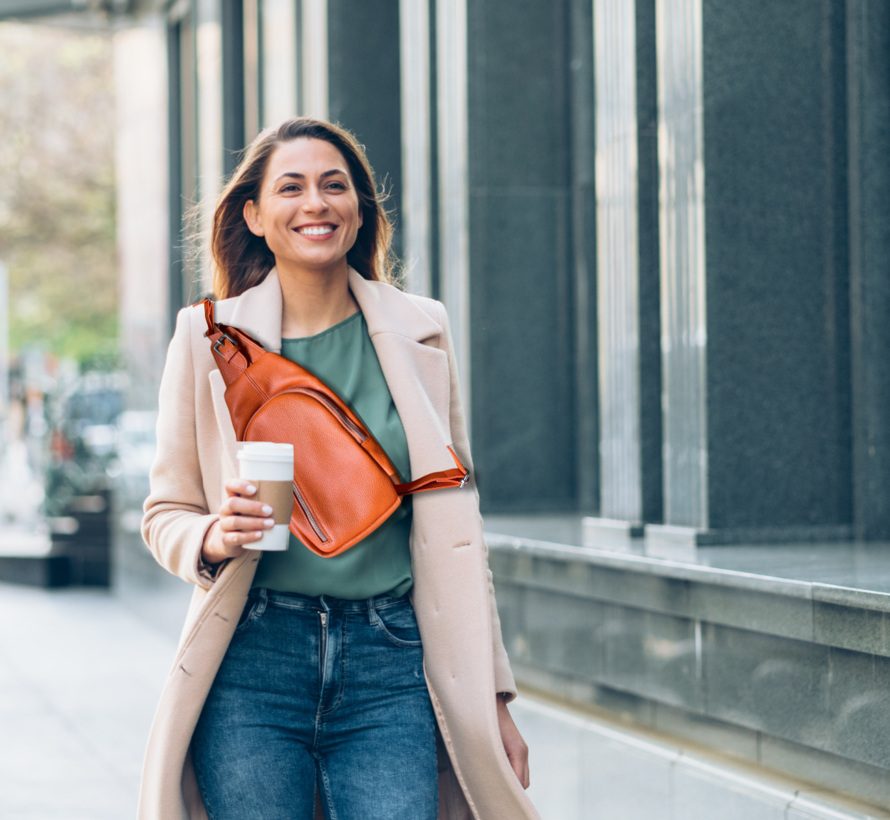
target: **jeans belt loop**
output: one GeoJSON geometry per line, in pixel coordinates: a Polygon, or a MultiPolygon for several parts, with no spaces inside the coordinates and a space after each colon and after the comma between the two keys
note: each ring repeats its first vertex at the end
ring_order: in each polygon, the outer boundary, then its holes
{"type": "Polygon", "coordinates": [[[379,620],[375,605],[375,598],[372,597],[367,599],[368,612],[369,622],[371,626],[376,626],[379,620]]]}

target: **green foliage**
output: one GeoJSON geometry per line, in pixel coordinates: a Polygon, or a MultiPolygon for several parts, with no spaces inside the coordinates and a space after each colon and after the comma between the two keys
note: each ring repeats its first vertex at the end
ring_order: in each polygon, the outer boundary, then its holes
{"type": "Polygon", "coordinates": [[[10,350],[36,345],[82,362],[112,355],[117,343],[118,266],[115,233],[114,162],[114,100],[112,46],[110,37],[37,26],[0,23],[0,229],[0,259],[8,265],[10,286],[10,350]]]}

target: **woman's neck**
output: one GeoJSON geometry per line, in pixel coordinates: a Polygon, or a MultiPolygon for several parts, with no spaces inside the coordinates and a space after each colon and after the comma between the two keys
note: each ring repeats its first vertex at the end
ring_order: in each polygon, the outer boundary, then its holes
{"type": "Polygon", "coordinates": [[[296,270],[281,265],[277,269],[283,296],[282,338],[300,338],[315,335],[324,331],[354,314],[359,308],[348,286],[348,267],[345,260],[335,270],[316,271],[302,269],[296,270]]]}

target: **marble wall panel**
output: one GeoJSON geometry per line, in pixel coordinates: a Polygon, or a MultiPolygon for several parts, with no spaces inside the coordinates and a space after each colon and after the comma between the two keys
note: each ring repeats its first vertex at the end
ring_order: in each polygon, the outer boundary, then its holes
{"type": "Polygon", "coordinates": [[[695,621],[610,605],[606,610],[603,638],[605,646],[605,669],[601,683],[673,705],[681,706],[696,711],[704,711],[704,694],[700,646],[695,621]]]}
{"type": "Polygon", "coordinates": [[[704,672],[707,683],[707,715],[808,745],[826,749],[832,734],[829,687],[831,675],[829,647],[706,623],[703,627],[704,672]]]}
{"type": "MultiPolygon", "coordinates": [[[[341,123],[351,130],[364,146],[377,180],[390,194],[388,205],[398,213],[402,200],[402,182],[400,71],[399,0],[382,0],[372,5],[358,0],[326,0],[328,9],[328,115],[332,121],[341,123]]],[[[399,255],[402,250],[401,223],[396,220],[392,249],[399,255]]]]}
{"type": "MultiPolygon", "coordinates": [[[[470,397],[475,468],[484,509],[489,512],[526,510],[553,511],[576,509],[577,499],[574,390],[573,273],[571,262],[572,227],[568,87],[567,3],[520,3],[509,0],[466,0],[467,68],[467,129],[469,260],[471,274],[468,279],[472,342],[470,397]]],[[[443,256],[442,281],[452,275],[443,256]]]]}
{"type": "Polygon", "coordinates": [[[606,605],[588,600],[526,588],[523,599],[523,634],[529,662],[547,669],[593,681],[601,681],[604,676],[604,637],[609,628],[606,605]]]}
{"type": "Polygon", "coordinates": [[[815,640],[821,643],[862,652],[890,655],[890,625],[887,612],[839,605],[818,600],[812,601],[815,640]]]}
{"type": "Polygon", "coordinates": [[[868,654],[832,648],[830,652],[831,665],[830,698],[831,734],[823,748],[846,757],[890,770],[890,659],[868,654]]]}

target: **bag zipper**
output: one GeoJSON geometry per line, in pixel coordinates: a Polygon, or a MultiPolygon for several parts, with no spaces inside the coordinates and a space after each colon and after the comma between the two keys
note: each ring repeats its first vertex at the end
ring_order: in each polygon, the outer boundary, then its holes
{"type": "Polygon", "coordinates": [[[283,395],[287,393],[301,393],[310,395],[325,406],[358,440],[360,444],[367,440],[368,435],[360,428],[342,411],[321,392],[307,388],[294,388],[275,395],[283,395]]]}
{"type": "Polygon", "coordinates": [[[318,538],[322,543],[326,543],[328,539],[320,528],[317,522],[308,507],[300,492],[295,482],[293,486],[294,495],[301,507],[307,519],[310,523],[318,538]]]}

